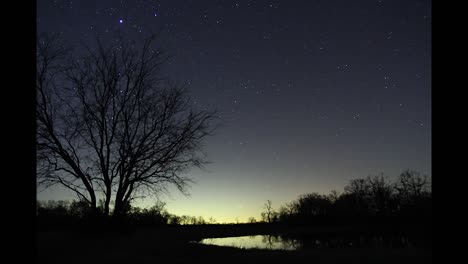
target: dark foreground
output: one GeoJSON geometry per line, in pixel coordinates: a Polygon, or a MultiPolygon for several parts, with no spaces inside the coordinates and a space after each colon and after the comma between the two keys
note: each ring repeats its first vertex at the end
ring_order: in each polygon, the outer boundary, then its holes
{"type": "MultiPolygon", "coordinates": [[[[192,242],[202,238],[270,234],[316,235],[321,237],[357,233],[385,232],[390,233],[396,231],[388,228],[364,226],[358,227],[297,227],[246,225],[206,225],[202,226],[181,226],[154,228],[142,228],[126,234],[87,234],[81,231],[37,231],[37,263],[44,263],[188,263],[390,263],[394,264],[413,263],[432,263],[432,248],[429,241],[410,247],[364,247],[310,248],[294,251],[249,249],[242,249],[199,244],[192,242]]],[[[411,231],[421,238],[427,240],[430,230],[416,230],[412,227],[411,231]]]]}

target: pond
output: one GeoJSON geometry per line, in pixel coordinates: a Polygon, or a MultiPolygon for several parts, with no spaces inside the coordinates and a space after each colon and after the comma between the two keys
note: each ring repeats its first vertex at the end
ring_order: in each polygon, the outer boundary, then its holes
{"type": "Polygon", "coordinates": [[[223,238],[210,238],[202,239],[199,243],[208,245],[227,246],[241,248],[245,249],[258,248],[256,249],[294,250],[298,249],[300,245],[298,241],[293,239],[283,239],[279,236],[265,235],[256,235],[252,236],[227,237],[223,238]]]}
{"type": "Polygon", "coordinates": [[[406,236],[335,236],[331,237],[303,236],[259,235],[251,236],[226,237],[222,238],[206,238],[199,241],[199,243],[209,245],[226,246],[247,249],[251,249],[290,250],[326,248],[398,248],[421,247],[427,247],[427,243],[421,243],[421,241],[413,240],[406,236]]]}

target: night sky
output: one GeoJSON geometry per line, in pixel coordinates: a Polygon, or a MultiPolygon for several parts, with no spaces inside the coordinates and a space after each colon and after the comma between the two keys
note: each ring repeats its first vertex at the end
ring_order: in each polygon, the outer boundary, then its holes
{"type": "MultiPolygon", "coordinates": [[[[264,201],[270,198],[275,208],[296,199],[298,195],[312,192],[327,193],[333,189],[341,192],[350,179],[383,173],[392,179],[407,168],[431,175],[431,1],[417,0],[383,0],[233,1],[219,0],[111,1],[42,1],[37,2],[37,32],[59,32],[67,43],[77,46],[81,41],[90,42],[98,35],[109,42],[119,35],[138,42],[161,29],[159,43],[171,57],[164,69],[164,75],[186,85],[197,107],[218,109],[221,126],[206,142],[205,150],[211,163],[204,170],[194,169],[190,173],[196,182],[189,190],[191,195],[187,197],[174,191],[161,197],[171,214],[215,217],[218,222],[246,221],[251,215],[259,220],[264,201]]],[[[38,199],[74,199],[73,194],[60,189],[52,189],[38,193],[38,199]]],[[[136,205],[149,206],[155,200],[145,200],[136,205]]]]}

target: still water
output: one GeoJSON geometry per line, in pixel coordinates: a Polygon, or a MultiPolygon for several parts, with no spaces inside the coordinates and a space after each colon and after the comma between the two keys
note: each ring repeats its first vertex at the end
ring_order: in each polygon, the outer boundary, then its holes
{"type": "Polygon", "coordinates": [[[279,236],[263,235],[257,235],[253,236],[241,236],[237,237],[215,238],[210,238],[202,239],[199,243],[210,245],[225,246],[235,247],[239,248],[248,249],[252,248],[265,249],[271,249],[290,250],[294,250],[298,249],[300,245],[298,241],[293,239],[283,239],[279,236]]]}
{"type": "Polygon", "coordinates": [[[255,235],[253,236],[245,236],[218,238],[205,238],[198,242],[202,244],[234,247],[248,249],[254,248],[259,249],[282,250],[292,250],[318,248],[397,248],[420,247],[420,246],[427,247],[426,243],[422,244],[405,236],[358,236],[344,237],[340,236],[336,237],[322,237],[298,236],[262,235],[255,235]]]}

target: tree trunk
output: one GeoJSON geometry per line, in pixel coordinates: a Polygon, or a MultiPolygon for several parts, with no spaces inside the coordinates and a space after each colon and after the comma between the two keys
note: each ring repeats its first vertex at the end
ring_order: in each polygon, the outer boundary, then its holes
{"type": "Polygon", "coordinates": [[[92,227],[98,226],[98,224],[100,217],[98,216],[100,216],[95,195],[92,193],[91,192],[90,199],[90,211],[88,217],[87,216],[88,222],[87,220],[89,226],[90,224],[91,226],[92,227]]]}
{"type": "Polygon", "coordinates": [[[106,188],[106,195],[104,207],[104,216],[106,216],[106,217],[110,215],[110,209],[111,193],[111,188],[112,187],[108,186],[106,188]]]}
{"type": "Polygon", "coordinates": [[[121,193],[122,192],[117,192],[116,196],[115,201],[114,211],[112,216],[115,218],[120,218],[123,214],[124,213],[123,211],[124,207],[123,196],[121,193]]]}

